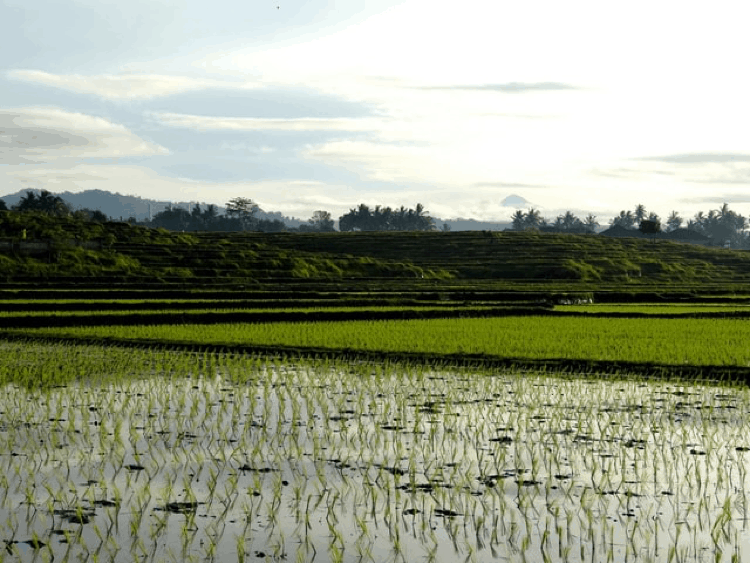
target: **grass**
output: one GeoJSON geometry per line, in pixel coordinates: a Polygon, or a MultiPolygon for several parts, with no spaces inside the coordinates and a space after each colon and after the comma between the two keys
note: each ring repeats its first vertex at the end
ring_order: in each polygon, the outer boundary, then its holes
{"type": "Polygon", "coordinates": [[[741,303],[727,303],[723,304],[709,303],[691,303],[687,304],[677,303],[658,304],[650,303],[604,304],[576,305],[561,305],[555,306],[554,311],[589,314],[609,314],[613,313],[622,314],[670,315],[717,314],[737,312],[750,312],[750,303],[743,302],[741,303]]]}
{"type": "Polygon", "coordinates": [[[440,356],[463,355],[542,360],[565,359],[647,363],[683,366],[750,366],[750,322],[734,319],[691,319],[688,323],[681,319],[621,319],[570,317],[523,316],[482,319],[454,319],[321,322],[317,323],[281,323],[100,327],[78,327],[7,330],[8,334],[19,336],[79,338],[162,344],[174,343],[195,345],[232,346],[270,346],[375,352],[413,353],[440,356]]]}

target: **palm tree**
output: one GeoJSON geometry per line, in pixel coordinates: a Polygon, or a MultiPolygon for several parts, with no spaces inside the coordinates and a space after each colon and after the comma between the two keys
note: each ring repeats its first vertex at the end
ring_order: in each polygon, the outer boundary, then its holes
{"type": "Polygon", "coordinates": [[[534,208],[530,208],[526,214],[524,219],[526,228],[533,229],[537,229],[541,226],[542,220],[540,212],[534,208]]]}
{"type": "Polygon", "coordinates": [[[423,231],[427,231],[434,230],[434,220],[428,214],[424,207],[421,203],[417,203],[415,211],[415,216],[416,222],[415,226],[416,230],[423,231]]]}
{"type": "Polygon", "coordinates": [[[585,228],[588,233],[592,233],[596,232],[596,229],[600,226],[598,221],[596,220],[596,216],[590,213],[586,218],[583,223],[585,228]]]}
{"type": "Polygon", "coordinates": [[[694,219],[691,223],[690,228],[697,231],[705,234],[706,228],[706,218],[703,212],[700,211],[695,214],[694,219]]]}
{"type": "Polygon", "coordinates": [[[619,215],[611,220],[611,226],[619,226],[630,229],[635,225],[635,218],[632,211],[621,211],[619,215]]]}
{"type": "Polygon", "coordinates": [[[524,230],[525,222],[525,213],[521,210],[517,210],[512,217],[512,229],[515,231],[520,231],[524,230]]]}
{"type": "Polygon", "coordinates": [[[46,190],[42,190],[38,197],[34,192],[29,190],[26,195],[21,198],[15,209],[19,211],[39,211],[48,215],[67,216],[71,214],[71,209],[60,196],[56,196],[46,190]]]}
{"type": "Polygon", "coordinates": [[[570,211],[566,211],[566,212],[563,218],[563,227],[566,231],[570,231],[576,229],[580,223],[580,219],[570,211]]]}
{"type": "Polygon", "coordinates": [[[635,209],[634,216],[635,224],[640,224],[647,216],[646,207],[642,204],[638,204],[635,209]]]}
{"type": "Polygon", "coordinates": [[[673,210],[670,214],[667,220],[667,231],[670,232],[675,230],[681,227],[683,220],[676,211],[673,210]]]}

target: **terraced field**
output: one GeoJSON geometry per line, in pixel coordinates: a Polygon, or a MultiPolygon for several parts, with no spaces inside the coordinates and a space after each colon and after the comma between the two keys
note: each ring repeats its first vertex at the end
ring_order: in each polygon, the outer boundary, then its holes
{"type": "Polygon", "coordinates": [[[492,291],[542,293],[591,291],[625,293],[660,292],[709,295],[742,292],[750,280],[750,253],[661,241],[569,235],[503,232],[284,233],[175,233],[118,223],[94,224],[30,215],[23,220],[0,213],[0,289],[20,290],[31,286],[62,289],[236,291],[318,292],[338,295],[356,292],[441,292],[451,300],[453,292],[492,291]],[[21,241],[22,226],[27,232],[27,240],[21,241]]]}
{"type": "Polygon", "coordinates": [[[521,233],[348,233],[344,234],[170,233],[117,224],[95,226],[43,219],[27,228],[31,243],[25,247],[0,213],[0,229],[11,241],[0,249],[0,464],[0,539],[10,560],[147,561],[498,561],[739,561],[748,559],[746,455],[750,370],[750,254],[662,242],[521,233]]]}

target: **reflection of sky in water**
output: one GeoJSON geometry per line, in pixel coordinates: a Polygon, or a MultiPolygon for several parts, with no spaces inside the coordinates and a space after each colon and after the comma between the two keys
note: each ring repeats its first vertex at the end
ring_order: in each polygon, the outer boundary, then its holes
{"type": "MultiPolygon", "coordinates": [[[[723,554],[718,560],[750,557],[750,538],[744,520],[749,399],[747,390],[651,383],[427,371],[416,367],[402,373],[360,365],[344,370],[278,365],[260,369],[222,360],[221,378],[155,376],[102,388],[78,383],[46,394],[5,387],[0,404],[0,462],[3,468],[0,541],[22,542],[38,536],[50,557],[131,561],[134,554],[149,560],[236,560],[239,545],[250,558],[321,560],[361,561],[399,560],[397,546],[406,560],[494,560],[598,560],[668,560],[673,547],[684,561],[715,560],[717,545],[723,554]],[[78,507],[91,519],[83,525],[68,521],[78,507]],[[101,506],[101,500],[123,499],[119,507],[101,506]],[[65,544],[58,530],[67,530],[71,543],[65,544]],[[244,384],[229,383],[239,375],[244,384]]],[[[10,543],[7,549],[30,561],[35,553],[27,543],[10,543]]]]}

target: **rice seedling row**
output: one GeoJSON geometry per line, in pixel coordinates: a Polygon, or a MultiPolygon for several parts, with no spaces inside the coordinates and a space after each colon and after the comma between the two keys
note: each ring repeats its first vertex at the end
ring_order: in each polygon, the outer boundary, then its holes
{"type": "Polygon", "coordinates": [[[509,317],[322,322],[144,326],[99,326],[5,330],[7,334],[40,337],[59,337],[89,339],[108,339],[131,342],[227,346],[257,346],[426,354],[435,356],[458,355],[494,358],[591,360],[617,362],[637,361],[648,364],[680,366],[734,366],[747,367],[750,363],[750,323],[740,319],[651,319],[524,316],[509,317]]]}
{"type": "Polygon", "coordinates": [[[417,561],[736,561],[750,558],[747,517],[750,393],[746,387],[695,386],[677,382],[644,383],[627,377],[603,379],[584,376],[557,378],[541,374],[431,368],[413,365],[322,362],[293,364],[254,357],[5,342],[0,353],[0,539],[10,560],[69,561],[417,561]]]}

